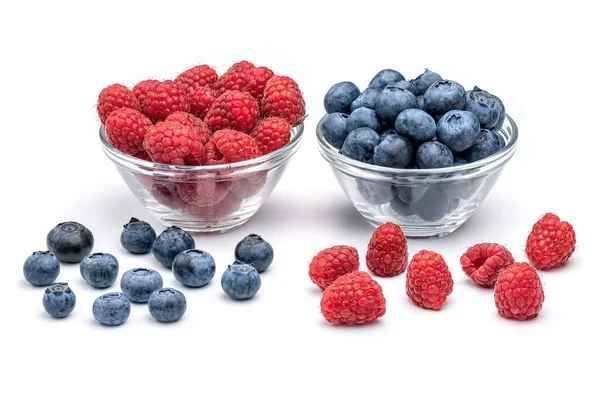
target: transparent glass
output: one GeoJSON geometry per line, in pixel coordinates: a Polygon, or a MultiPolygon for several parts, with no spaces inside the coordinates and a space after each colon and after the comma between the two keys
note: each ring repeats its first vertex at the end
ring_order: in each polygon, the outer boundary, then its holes
{"type": "Polygon", "coordinates": [[[396,169],[366,164],[341,155],[339,151],[325,140],[322,133],[322,119],[317,126],[317,136],[320,152],[330,166],[338,182],[353,205],[375,227],[389,221],[399,224],[407,237],[419,238],[430,237],[441,237],[452,233],[471,217],[490,192],[501,173],[505,164],[511,159],[515,151],[518,137],[518,129],[513,119],[507,115],[504,125],[499,132],[506,145],[501,151],[483,160],[460,166],[437,169],[396,169]]]}
{"type": "Polygon", "coordinates": [[[136,158],[121,152],[109,144],[106,137],[104,126],[100,127],[100,137],[103,149],[108,158],[113,161],[119,173],[129,188],[145,208],[163,224],[167,226],[176,225],[188,231],[203,233],[222,233],[238,228],[250,219],[265,202],[279,181],[292,157],[299,148],[303,134],[304,124],[292,128],[290,142],[282,148],[269,154],[247,161],[224,165],[212,166],[177,166],[153,163],[136,158]]]}

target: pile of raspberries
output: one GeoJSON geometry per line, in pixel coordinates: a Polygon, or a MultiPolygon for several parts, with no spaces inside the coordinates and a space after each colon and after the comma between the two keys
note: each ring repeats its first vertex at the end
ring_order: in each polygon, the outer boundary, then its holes
{"type": "Polygon", "coordinates": [[[135,85],[132,90],[120,84],[113,84],[102,90],[98,99],[97,110],[101,123],[105,125],[107,138],[110,144],[122,152],[141,159],[163,164],[196,166],[228,164],[252,159],[279,149],[290,141],[291,127],[300,124],[305,116],[305,103],[298,84],[289,77],[276,75],[267,67],[258,67],[247,61],[241,61],[234,64],[220,77],[212,67],[204,64],[195,66],[181,73],[173,80],[160,81],[153,79],[144,80],[135,85]]]}
{"type": "MultiPolygon", "coordinates": [[[[530,262],[515,262],[512,254],[503,246],[493,243],[480,243],[469,248],[460,258],[460,263],[465,274],[475,283],[486,288],[493,288],[496,308],[501,317],[523,321],[535,318],[541,310],[544,299],[544,293],[541,281],[536,269],[543,271],[564,266],[575,250],[576,239],[573,226],[552,213],[548,213],[535,223],[527,239],[525,253],[530,262]]],[[[309,277],[323,292],[321,300],[321,313],[328,322],[335,324],[360,325],[374,321],[386,313],[386,301],[381,287],[367,272],[359,271],[359,255],[356,248],[349,246],[335,246],[319,252],[309,265],[309,277]]],[[[366,264],[372,274],[382,277],[394,277],[407,270],[406,293],[414,304],[425,309],[440,310],[453,290],[454,282],[448,266],[443,257],[434,251],[423,250],[414,255],[409,263],[406,237],[398,225],[389,222],[382,225],[375,230],[369,243],[366,256],[366,264]]]]}

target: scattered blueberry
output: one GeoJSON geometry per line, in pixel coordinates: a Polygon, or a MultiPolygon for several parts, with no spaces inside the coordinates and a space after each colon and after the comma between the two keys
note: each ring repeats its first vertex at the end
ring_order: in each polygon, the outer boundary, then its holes
{"type": "Polygon", "coordinates": [[[439,141],[447,146],[452,150],[456,152],[460,152],[465,150],[474,144],[479,132],[480,128],[479,122],[476,116],[472,113],[468,111],[458,110],[454,110],[446,113],[438,122],[436,135],[439,141]]]}
{"type": "Polygon", "coordinates": [[[417,202],[423,197],[427,190],[427,186],[395,186],[395,193],[398,198],[404,202],[409,204],[417,202]]]}
{"type": "Polygon", "coordinates": [[[123,230],[121,234],[120,241],[123,247],[131,253],[136,254],[144,254],[150,252],[154,241],[156,238],[156,233],[150,224],[132,217],[128,223],[124,225],[123,230]]]}
{"type": "Polygon", "coordinates": [[[337,148],[341,148],[345,140],[348,135],[347,124],[347,119],[348,115],[341,113],[333,113],[331,114],[327,114],[324,118],[321,127],[323,133],[323,137],[333,146],[337,148]]]}
{"type": "Polygon", "coordinates": [[[405,80],[403,75],[397,71],[390,69],[384,69],[376,74],[371,81],[368,88],[372,88],[380,90],[384,88],[389,84],[395,82],[405,80]]]}
{"type": "Polygon", "coordinates": [[[495,132],[486,129],[482,129],[477,136],[474,144],[463,153],[469,162],[474,162],[488,157],[496,153],[502,149],[504,145],[503,139],[495,132]]]}
{"type": "Polygon", "coordinates": [[[272,263],[274,256],[274,251],[272,246],[259,235],[255,234],[250,234],[237,244],[234,251],[235,259],[244,263],[252,265],[259,273],[264,272],[272,263]]]}
{"type": "Polygon", "coordinates": [[[464,87],[454,81],[446,80],[440,80],[429,87],[424,94],[424,103],[426,111],[432,115],[436,115],[440,116],[451,110],[458,110],[463,109],[466,101],[464,87]]]}
{"type": "Polygon", "coordinates": [[[396,88],[411,91],[411,83],[405,80],[401,80],[399,81],[393,82],[387,85],[386,88],[396,88]]]}
{"type": "Polygon", "coordinates": [[[495,131],[499,131],[502,127],[504,123],[506,115],[504,105],[500,98],[496,96],[492,95],[495,99],[496,100],[495,105],[498,109],[499,117],[498,121],[494,127],[493,130],[495,131]]]}
{"type": "Polygon", "coordinates": [[[121,278],[120,286],[123,293],[128,297],[131,302],[140,303],[146,303],[152,293],[163,286],[163,280],[160,274],[155,270],[143,268],[137,268],[126,271],[121,278]]]}
{"type": "Polygon", "coordinates": [[[427,90],[430,86],[438,81],[442,81],[442,77],[438,74],[425,68],[425,72],[424,72],[416,78],[410,81],[411,86],[411,90],[416,96],[420,96],[424,95],[427,90]]]}
{"type": "Polygon", "coordinates": [[[374,151],[373,160],[375,165],[396,168],[404,168],[408,166],[413,157],[413,149],[409,140],[403,136],[395,135],[386,135],[375,148],[374,151]]]}
{"type": "Polygon", "coordinates": [[[155,240],[152,246],[152,252],[157,260],[165,267],[170,268],[176,255],[185,250],[193,249],[195,245],[194,239],[190,235],[180,228],[176,226],[172,226],[163,231],[155,240]]]}
{"type": "Polygon", "coordinates": [[[209,283],[215,274],[216,266],[215,262],[212,256],[208,253],[200,250],[193,249],[181,252],[174,259],[172,267],[175,278],[184,285],[190,287],[202,287],[209,283]]]}
{"type": "Polygon", "coordinates": [[[381,91],[376,99],[375,110],[383,123],[393,124],[397,116],[403,111],[407,109],[414,108],[417,106],[416,97],[408,90],[393,87],[389,88],[386,88],[381,91]]]}
{"type": "Polygon", "coordinates": [[[414,212],[409,204],[403,201],[399,198],[398,197],[394,197],[390,203],[391,208],[398,214],[402,216],[406,217],[414,215],[414,212]]]}
{"type": "Polygon", "coordinates": [[[378,132],[381,130],[381,123],[379,119],[375,110],[365,107],[360,107],[355,110],[348,116],[347,121],[347,130],[351,132],[356,129],[363,127],[367,127],[372,129],[378,132]]]}
{"type": "Polygon", "coordinates": [[[232,298],[236,300],[244,300],[252,298],[259,290],[261,286],[261,279],[259,273],[253,266],[242,263],[235,263],[228,266],[227,270],[222,274],[221,285],[225,293],[232,298]]]}
{"type": "Polygon", "coordinates": [[[436,121],[428,114],[426,112],[419,109],[408,109],[401,112],[397,117],[395,121],[395,128],[398,133],[416,142],[423,142],[431,140],[436,135],[436,121]]]}
{"type": "Polygon", "coordinates": [[[475,86],[473,90],[466,92],[466,101],[464,110],[472,112],[477,118],[482,129],[493,129],[497,123],[500,115],[500,110],[496,102],[496,97],[475,86]]]}
{"type": "Polygon", "coordinates": [[[37,286],[44,286],[52,284],[60,274],[60,263],[54,255],[48,251],[37,251],[28,257],[25,262],[23,268],[23,272],[26,280],[31,284],[37,286]]]}
{"type": "Polygon", "coordinates": [[[345,81],[347,82],[340,82],[333,85],[326,94],[324,100],[324,106],[328,114],[329,113],[334,113],[339,112],[349,114],[351,110],[351,104],[360,94],[360,90],[354,83],[345,81]]]}
{"type": "Polygon", "coordinates": [[[123,324],[129,317],[131,309],[131,304],[128,298],[122,293],[114,292],[105,294],[99,297],[94,301],[92,309],[94,318],[102,325],[115,326],[123,324]]]}
{"type": "Polygon", "coordinates": [[[75,307],[76,303],[76,296],[70,288],[67,283],[56,283],[44,289],[43,304],[44,308],[48,314],[56,318],[63,318],[69,315],[75,307]]]}
{"type": "Polygon", "coordinates": [[[84,280],[94,288],[106,288],[113,284],[118,276],[119,264],[117,260],[113,255],[106,253],[93,253],[82,260],[80,264],[80,273],[84,280]]]}
{"type": "Polygon", "coordinates": [[[357,187],[362,196],[366,200],[371,204],[378,205],[389,203],[393,199],[394,195],[393,187],[389,184],[359,179],[357,179],[357,187]]]}
{"type": "Polygon", "coordinates": [[[359,128],[350,132],[342,146],[341,153],[346,156],[356,160],[372,164],[373,152],[378,143],[380,138],[376,131],[372,129],[364,127],[365,128],[359,128]]]}
{"type": "Polygon", "coordinates": [[[411,204],[411,207],[417,216],[423,220],[429,222],[436,222],[442,219],[448,212],[450,204],[450,198],[446,195],[438,187],[430,187],[421,200],[415,203],[411,204]]]}
{"type": "Polygon", "coordinates": [[[419,169],[442,168],[453,166],[453,156],[452,151],[448,147],[438,141],[424,142],[418,149],[416,153],[416,162],[419,169]]]}
{"type": "Polygon", "coordinates": [[[371,88],[366,88],[351,104],[351,112],[361,107],[365,107],[373,109],[375,108],[375,102],[378,95],[380,91],[379,89],[371,88]]]}
{"type": "Polygon", "coordinates": [[[94,244],[94,238],[90,230],[81,224],[76,222],[64,222],[59,224],[48,233],[47,238],[47,247],[56,257],[59,261],[67,263],[78,263],[91,252],[94,244]]]}
{"type": "Polygon", "coordinates": [[[174,322],[180,319],[185,313],[187,306],[187,302],[183,293],[173,288],[165,288],[154,291],[150,296],[148,302],[149,313],[159,322],[174,322]]]}

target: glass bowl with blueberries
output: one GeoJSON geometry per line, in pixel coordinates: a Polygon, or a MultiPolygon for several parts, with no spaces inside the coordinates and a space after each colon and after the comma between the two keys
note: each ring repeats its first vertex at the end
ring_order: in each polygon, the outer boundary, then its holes
{"type": "Polygon", "coordinates": [[[467,91],[458,83],[429,70],[409,81],[398,71],[386,69],[376,74],[363,92],[352,82],[340,82],[332,86],[325,96],[324,105],[327,112],[316,127],[320,153],[330,165],[338,182],[356,209],[374,226],[390,221],[400,224],[407,237],[442,237],[455,231],[474,213],[490,192],[505,166],[516,150],[518,130],[514,120],[506,114],[502,101],[496,96],[477,87],[467,91]]]}

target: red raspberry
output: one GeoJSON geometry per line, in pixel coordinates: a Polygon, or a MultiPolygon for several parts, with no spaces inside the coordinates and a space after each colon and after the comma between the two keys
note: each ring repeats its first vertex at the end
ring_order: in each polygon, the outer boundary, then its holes
{"type": "Polygon", "coordinates": [[[115,110],[122,108],[130,108],[139,111],[140,107],[133,93],[126,87],[120,84],[113,84],[103,89],[99,94],[97,106],[97,112],[102,124],[104,124],[110,113],[115,110]]]}
{"type": "Polygon", "coordinates": [[[231,192],[235,194],[242,199],[251,197],[259,193],[266,183],[267,177],[267,173],[258,173],[254,175],[244,178],[240,178],[232,182],[231,192]]]}
{"type": "Polygon", "coordinates": [[[144,80],[140,82],[133,87],[132,92],[135,97],[140,105],[143,105],[145,99],[148,93],[155,85],[159,83],[159,81],[155,79],[147,79],[149,80],[144,80]]]}
{"type": "Polygon", "coordinates": [[[359,267],[359,254],[355,247],[343,246],[334,246],[320,251],[312,260],[309,266],[309,277],[320,289],[324,290],[329,286],[337,279],[343,275],[354,271],[358,271],[359,267]]]}
{"type": "Polygon", "coordinates": [[[260,151],[255,140],[245,133],[233,130],[225,129],[214,133],[212,139],[207,145],[207,150],[204,159],[204,165],[216,165],[233,163],[255,158],[261,155],[260,151]]]}
{"type": "Polygon", "coordinates": [[[514,259],[511,253],[503,246],[493,243],[481,243],[471,247],[461,256],[460,261],[463,270],[468,277],[476,283],[484,287],[493,288],[500,273],[510,265],[514,263],[514,259]]]}
{"type": "Polygon", "coordinates": [[[370,240],[366,256],[367,267],[376,275],[384,277],[390,277],[398,275],[406,270],[408,263],[408,251],[406,238],[399,225],[389,222],[378,227],[374,232],[370,240]]]}
{"type": "Polygon", "coordinates": [[[204,152],[204,147],[196,135],[188,127],[176,122],[161,122],[149,128],[144,139],[144,148],[154,162],[159,163],[175,165],[199,165],[204,152]]]}
{"type": "Polygon", "coordinates": [[[551,213],[547,213],[539,220],[534,225],[532,230],[527,239],[526,246],[526,255],[534,266],[541,270],[546,270],[559,267],[565,264],[574,252],[576,243],[576,236],[573,228],[571,224],[565,221],[561,221],[559,217],[551,213]]]}
{"type": "Polygon", "coordinates": [[[216,131],[222,129],[233,129],[245,132],[250,132],[257,124],[259,117],[259,109],[258,104],[254,98],[248,93],[237,91],[229,91],[224,93],[215,100],[208,112],[204,120],[211,130],[216,131]]]}
{"type": "Polygon", "coordinates": [[[148,153],[144,151],[141,152],[136,154],[135,153],[135,157],[142,160],[147,161],[152,161],[148,153]]]}
{"type": "Polygon", "coordinates": [[[453,287],[453,282],[451,274],[446,263],[441,255],[435,252],[427,250],[423,250],[414,255],[408,267],[406,283],[406,289],[408,297],[418,306],[422,308],[437,310],[441,309],[447,298],[452,293],[453,287]]]}
{"type": "Polygon", "coordinates": [[[160,203],[169,207],[173,209],[178,209],[183,208],[186,203],[182,200],[178,194],[174,183],[170,182],[155,182],[152,186],[150,191],[153,197],[160,203]]]}
{"type": "Polygon", "coordinates": [[[209,87],[201,87],[188,94],[189,102],[190,100],[190,112],[200,118],[204,119],[208,111],[214,102],[218,97],[216,91],[209,87]]]}
{"type": "Polygon", "coordinates": [[[494,295],[496,307],[500,315],[506,318],[521,320],[528,320],[537,316],[541,309],[545,297],[541,281],[535,269],[527,263],[522,262],[513,264],[500,273],[494,291],[494,295]]]}
{"type": "Polygon", "coordinates": [[[175,81],[185,93],[189,94],[198,88],[210,85],[216,82],[218,78],[216,71],[208,65],[203,64],[195,66],[183,72],[176,77],[175,81]]]}
{"type": "Polygon", "coordinates": [[[157,84],[148,92],[143,104],[143,113],[155,122],[163,120],[171,113],[177,111],[190,112],[190,106],[189,101],[185,93],[175,81],[166,80],[157,84]]]}
{"type": "Polygon", "coordinates": [[[264,154],[270,153],[286,145],[291,140],[291,126],[285,119],[277,117],[270,117],[260,121],[259,122],[250,134],[256,141],[260,150],[264,154]]]}
{"type": "Polygon", "coordinates": [[[243,90],[248,92],[260,102],[263,96],[263,94],[266,84],[274,75],[273,71],[266,67],[257,67],[249,70],[246,76],[246,84],[243,90]]]}
{"type": "Polygon", "coordinates": [[[110,144],[124,153],[131,155],[135,155],[144,151],[143,141],[147,130],[152,126],[152,122],[148,118],[138,111],[130,108],[122,108],[112,112],[105,121],[107,138],[110,144]]]}
{"type": "Polygon", "coordinates": [[[204,220],[214,220],[226,217],[232,214],[239,209],[242,201],[239,197],[232,193],[228,193],[224,199],[217,203],[209,206],[201,206],[194,204],[186,203],[184,210],[186,213],[194,217],[204,220]]]}
{"type": "Polygon", "coordinates": [[[202,120],[189,113],[186,113],[181,111],[177,111],[171,114],[164,120],[167,121],[178,122],[187,127],[191,129],[194,134],[196,134],[203,145],[207,143],[210,139],[212,135],[212,131],[208,127],[202,120]]]}
{"type": "Polygon", "coordinates": [[[296,82],[290,78],[285,76],[274,76],[266,84],[261,105],[261,111],[263,117],[275,116],[284,118],[293,126],[298,124],[305,118],[305,103],[301,92],[296,82]]]}
{"type": "Polygon", "coordinates": [[[226,91],[235,90],[240,90],[244,89],[247,83],[247,79],[246,78],[249,71],[256,67],[253,64],[247,61],[241,61],[236,63],[229,68],[212,86],[219,95],[226,91]]]}
{"type": "Polygon", "coordinates": [[[386,301],[380,286],[376,281],[372,279],[368,273],[359,271],[355,271],[345,274],[339,278],[324,291],[321,300],[321,311],[324,317],[328,322],[336,324],[358,325],[368,323],[376,320],[384,315],[386,311],[386,301]]]}
{"type": "Polygon", "coordinates": [[[186,183],[176,183],[177,194],[187,203],[204,207],[215,204],[223,200],[228,193],[232,182],[217,182],[212,178],[198,180],[194,182],[186,183]]]}

